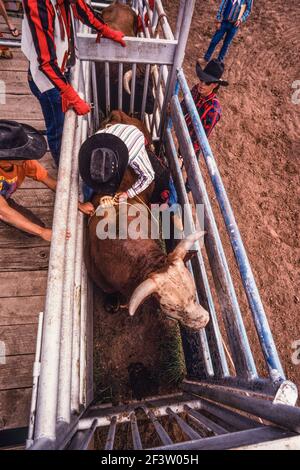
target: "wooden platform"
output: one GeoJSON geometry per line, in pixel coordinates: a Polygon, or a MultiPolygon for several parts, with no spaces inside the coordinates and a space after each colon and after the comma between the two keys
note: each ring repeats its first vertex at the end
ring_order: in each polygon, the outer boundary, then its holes
{"type": "MultiPolygon", "coordinates": [[[[0,363],[0,430],[28,426],[32,381],[32,373],[35,349],[38,316],[39,312],[43,310],[46,285],[50,244],[37,237],[30,238],[15,229],[0,222],[0,341],[5,342],[6,356],[5,364],[2,357],[0,363]]],[[[0,60],[0,79],[4,81],[6,86],[6,104],[0,104],[0,117],[27,123],[39,129],[44,129],[44,122],[38,101],[30,92],[27,82],[27,73],[28,63],[20,50],[13,50],[14,60],[0,60]]],[[[13,196],[16,201],[30,209],[41,218],[47,226],[51,226],[54,200],[54,194],[41,184],[31,180],[26,180],[23,185],[13,196]]],[[[41,161],[47,168],[50,174],[54,175],[56,170],[51,157],[48,152],[41,161]]],[[[0,26],[2,32],[7,30],[1,17],[0,26]]],[[[14,19],[15,24],[20,28],[21,24],[20,19],[14,19]]],[[[11,36],[4,34],[7,38],[11,36]]]]}

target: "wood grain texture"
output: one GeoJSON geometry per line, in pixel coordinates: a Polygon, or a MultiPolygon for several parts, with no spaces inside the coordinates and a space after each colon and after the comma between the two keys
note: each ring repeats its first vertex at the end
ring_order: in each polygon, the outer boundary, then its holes
{"type": "Polygon", "coordinates": [[[38,322],[38,318],[39,312],[43,311],[44,307],[45,300],[45,296],[22,297],[1,298],[0,305],[0,326],[22,325],[34,324],[38,322]]]}
{"type": "Polygon", "coordinates": [[[28,426],[30,410],[31,396],[31,388],[24,388],[22,389],[16,389],[10,390],[0,391],[0,429],[11,429],[15,428],[28,426]]]}
{"type": "Polygon", "coordinates": [[[1,105],[1,119],[7,119],[16,120],[20,122],[24,120],[37,119],[42,119],[42,114],[40,106],[38,100],[34,99],[32,95],[21,95],[19,96],[10,94],[6,94],[6,103],[1,105]]]}
{"type": "Polygon", "coordinates": [[[49,247],[42,246],[38,247],[26,247],[18,246],[16,250],[16,248],[9,248],[5,247],[0,249],[0,272],[9,271],[28,271],[45,270],[48,268],[50,245],[49,243],[49,247]]]}
{"type": "Polygon", "coordinates": [[[0,341],[3,341],[5,345],[5,350],[6,356],[26,355],[35,353],[36,340],[37,328],[37,324],[32,324],[28,325],[22,325],[4,326],[0,326],[0,341]]]}
{"type": "MultiPolygon", "coordinates": [[[[22,272],[10,272],[0,273],[0,283],[1,287],[0,294],[0,298],[16,297],[39,296],[44,295],[46,289],[47,277],[47,271],[30,271],[32,272],[27,272],[25,276],[22,272]]],[[[0,303],[1,306],[1,300],[0,303]]]]}
{"type": "Polygon", "coordinates": [[[31,387],[33,379],[32,378],[34,358],[35,358],[34,353],[29,355],[19,356],[11,356],[6,358],[6,364],[1,364],[0,367],[1,374],[0,375],[0,390],[5,390],[21,388],[27,387],[31,387]]]}
{"type": "Polygon", "coordinates": [[[17,203],[22,205],[27,208],[38,208],[36,207],[52,208],[54,204],[55,198],[55,193],[48,189],[30,189],[21,187],[20,189],[16,191],[12,197],[17,203]]]}

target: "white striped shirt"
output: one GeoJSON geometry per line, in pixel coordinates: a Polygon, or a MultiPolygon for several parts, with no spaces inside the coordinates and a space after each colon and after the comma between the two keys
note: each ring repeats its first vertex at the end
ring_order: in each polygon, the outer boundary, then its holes
{"type": "Polygon", "coordinates": [[[154,179],[155,174],[147,153],[145,146],[145,138],[143,133],[136,127],[132,125],[119,124],[115,124],[98,131],[98,133],[110,133],[120,138],[127,146],[129,153],[129,159],[128,164],[134,171],[138,177],[137,181],[133,185],[127,192],[129,198],[132,198],[145,190],[151,183],[154,179]]]}

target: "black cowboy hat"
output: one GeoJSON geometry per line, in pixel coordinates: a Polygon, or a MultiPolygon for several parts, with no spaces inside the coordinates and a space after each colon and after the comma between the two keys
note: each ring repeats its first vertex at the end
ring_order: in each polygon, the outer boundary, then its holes
{"type": "Polygon", "coordinates": [[[39,131],[28,125],[12,121],[0,119],[0,160],[37,160],[43,157],[47,150],[47,144],[45,138],[39,131]]]}
{"type": "Polygon", "coordinates": [[[129,154],[126,144],[118,137],[112,134],[100,132],[92,136],[84,142],[79,151],[79,172],[84,182],[90,187],[96,191],[100,191],[110,195],[115,193],[119,187],[128,164],[129,154]]]}
{"type": "Polygon", "coordinates": [[[221,79],[222,76],[224,71],[224,65],[223,63],[219,61],[214,59],[209,62],[203,70],[200,65],[198,61],[197,60],[196,67],[196,73],[199,79],[204,82],[209,83],[209,82],[214,83],[216,83],[223,86],[227,86],[229,85],[228,81],[222,80],[221,79]]]}

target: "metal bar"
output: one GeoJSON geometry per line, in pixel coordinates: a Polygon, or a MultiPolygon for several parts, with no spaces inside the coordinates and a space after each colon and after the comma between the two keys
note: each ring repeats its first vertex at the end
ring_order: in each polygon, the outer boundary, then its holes
{"type": "Polygon", "coordinates": [[[199,423],[207,430],[213,432],[217,435],[228,434],[229,432],[228,430],[221,426],[216,423],[202,414],[195,410],[194,410],[187,406],[185,406],[184,409],[187,413],[190,418],[193,418],[199,423]]]}
{"type": "MultiPolygon", "coordinates": [[[[130,413],[136,409],[140,404],[140,402],[135,402],[125,406],[119,406],[111,408],[105,407],[104,409],[93,407],[87,411],[80,421],[79,424],[79,430],[90,428],[91,424],[95,418],[97,420],[97,427],[110,426],[110,421],[113,416],[117,416],[118,420],[118,423],[130,422],[130,413]]],[[[175,397],[171,397],[151,399],[147,399],[147,406],[153,409],[155,408],[155,413],[159,413],[160,416],[166,416],[166,408],[170,408],[176,413],[182,413],[184,405],[188,405],[192,408],[198,409],[200,406],[200,400],[191,399],[190,397],[176,396],[175,397]]]]}
{"type": "Polygon", "coordinates": [[[77,119],[77,127],[75,131],[73,154],[73,160],[70,185],[70,192],[68,212],[67,227],[70,232],[71,236],[67,241],[65,249],[65,256],[62,305],[62,312],[61,329],[59,373],[58,394],[57,420],[61,420],[66,422],[70,422],[71,409],[70,405],[71,395],[71,378],[72,346],[73,322],[72,316],[74,296],[74,277],[75,273],[74,266],[74,262],[76,246],[76,236],[78,205],[78,160],[77,156],[81,145],[81,134],[82,116],[77,119]]]}
{"type": "Polygon", "coordinates": [[[151,135],[153,135],[153,134],[154,124],[158,132],[159,122],[159,116],[157,120],[157,114],[158,106],[160,98],[161,87],[162,73],[162,69],[160,66],[157,80],[155,94],[156,98],[154,103],[153,118],[151,128],[151,135]]]}
{"type": "Polygon", "coordinates": [[[26,441],[26,448],[30,447],[33,443],[33,439],[35,419],[37,398],[38,385],[40,372],[40,367],[41,345],[43,325],[43,312],[40,312],[39,315],[37,337],[36,344],[35,361],[33,367],[33,382],[31,398],[31,403],[29,424],[28,431],[28,437],[26,441]]]}
{"type": "Polygon", "coordinates": [[[93,103],[94,107],[93,111],[94,115],[94,132],[98,131],[100,126],[99,113],[98,90],[97,92],[97,81],[96,68],[95,63],[92,63],[92,81],[93,99],[93,103]]]}
{"type": "Polygon", "coordinates": [[[117,418],[118,417],[114,416],[111,419],[111,423],[109,429],[108,435],[105,446],[105,450],[113,450],[114,443],[116,430],[117,418]]]}
{"type": "Polygon", "coordinates": [[[183,23],[185,4],[185,0],[180,0],[179,11],[177,17],[176,27],[175,32],[175,39],[178,40],[180,36],[182,24],[183,23]]]}
{"type": "MultiPolygon", "coordinates": [[[[72,154],[76,121],[77,117],[73,110],[69,110],[66,114],[63,137],[55,204],[54,208],[53,227],[50,254],[46,300],[44,316],[44,327],[42,343],[41,362],[42,366],[39,383],[35,432],[35,440],[43,438],[51,440],[55,439],[58,380],[60,334],[63,285],[64,257],[66,238],[66,223],[70,190],[70,185],[72,162],[72,154]]],[[[75,67],[73,84],[78,90],[79,74],[79,63],[75,67]]]]}
{"type": "Polygon", "coordinates": [[[79,374],[80,352],[80,334],[81,292],[82,266],[83,244],[83,226],[84,218],[82,213],[78,213],[78,220],[76,244],[75,271],[74,288],[74,297],[73,320],[73,331],[72,354],[72,368],[71,391],[71,407],[72,411],[79,412],[80,405],[79,403],[80,385],[79,374]]]}
{"type": "Polygon", "coordinates": [[[138,428],[136,416],[134,411],[130,415],[130,421],[132,436],[134,450],[141,450],[143,449],[140,435],[138,428]]]}
{"type": "Polygon", "coordinates": [[[188,381],[184,381],[182,386],[185,391],[191,392],[217,402],[246,412],[267,420],[273,423],[300,434],[300,408],[293,407],[288,405],[274,404],[270,401],[252,397],[248,397],[242,396],[232,391],[228,391],[225,387],[218,387],[202,385],[196,382],[188,381]]]}
{"type": "MultiPolygon", "coordinates": [[[[203,290],[205,295],[201,295],[202,303],[204,299],[204,307],[206,307],[210,313],[210,321],[205,330],[210,332],[210,350],[211,360],[213,364],[213,370],[216,375],[228,376],[229,372],[218,321],[206,271],[203,258],[200,250],[198,250],[197,257],[201,275],[201,280],[203,284],[203,290]]],[[[187,195],[183,178],[178,159],[174,141],[170,127],[168,127],[166,134],[167,152],[169,156],[169,161],[173,174],[176,178],[177,184],[177,188],[181,196],[181,205],[186,205],[186,207],[190,208],[189,200],[187,195]]],[[[190,209],[186,212],[187,216],[187,223],[190,224],[190,228],[194,231],[193,217],[190,209]]],[[[199,287],[199,281],[196,286],[199,287]]]]}
{"type": "Polygon", "coordinates": [[[169,416],[170,416],[174,419],[175,419],[178,425],[184,434],[188,436],[191,439],[201,439],[202,436],[197,432],[189,425],[179,416],[169,408],[168,407],[166,411],[169,416]]]}
{"type": "Polygon", "coordinates": [[[108,39],[102,38],[101,45],[96,43],[96,35],[92,34],[78,33],[78,44],[80,60],[99,61],[130,63],[156,64],[165,65],[172,65],[174,61],[174,56],[176,51],[177,41],[172,40],[132,37],[124,37],[127,47],[124,48],[120,45],[108,39]]]}
{"type": "Polygon", "coordinates": [[[166,14],[162,4],[161,0],[156,0],[155,3],[156,9],[159,16],[157,17],[161,18],[160,21],[163,33],[166,38],[170,37],[174,38],[174,36],[171,28],[166,18],[166,14]]]}
{"type": "Polygon", "coordinates": [[[121,110],[122,110],[123,106],[123,68],[123,63],[121,63],[119,64],[118,73],[118,109],[121,110]]]}
{"type": "Polygon", "coordinates": [[[216,436],[199,440],[190,441],[171,445],[149,449],[150,450],[157,450],[161,451],[170,450],[220,450],[233,449],[245,445],[254,444],[290,436],[291,435],[279,429],[265,426],[265,427],[231,433],[226,435],[216,436]]]}
{"type": "Polygon", "coordinates": [[[142,102],[141,113],[141,120],[144,121],[145,117],[145,111],[147,98],[149,83],[150,74],[150,70],[151,66],[150,65],[146,65],[145,74],[144,85],[142,102]]]}
{"type": "Polygon", "coordinates": [[[172,440],[161,424],[158,420],[158,419],[153,412],[153,411],[144,406],[143,408],[145,413],[151,421],[160,439],[164,446],[165,445],[172,444],[173,442],[172,440]]]}
{"type": "Polygon", "coordinates": [[[172,70],[169,76],[169,84],[165,98],[165,100],[161,118],[163,124],[161,128],[161,136],[164,136],[165,126],[167,122],[166,117],[168,104],[173,93],[174,92],[177,79],[177,70],[181,68],[183,63],[187,43],[192,19],[195,6],[195,0],[186,0],[184,7],[183,18],[180,37],[179,38],[177,47],[172,66],[172,70]]]}
{"type": "Polygon", "coordinates": [[[201,399],[201,405],[200,409],[204,410],[220,419],[231,426],[232,426],[237,430],[244,430],[254,428],[256,428],[261,425],[257,422],[247,417],[216,404],[208,401],[205,399],[201,399]]]}
{"type": "Polygon", "coordinates": [[[69,446],[68,445],[68,450],[87,450],[93,437],[97,427],[97,420],[94,420],[90,429],[84,431],[80,431],[76,433],[69,446]]]}
{"type": "Polygon", "coordinates": [[[132,75],[131,88],[130,107],[130,114],[133,115],[134,113],[135,98],[136,86],[136,76],[137,66],[138,65],[134,64],[132,66],[132,75]]]}
{"type": "Polygon", "coordinates": [[[1,40],[0,38],[0,46],[10,47],[14,48],[21,48],[21,41],[17,40],[7,39],[2,38],[1,40]]]}
{"type": "Polygon", "coordinates": [[[196,204],[204,204],[205,211],[204,216],[205,228],[207,233],[204,240],[222,311],[225,322],[228,338],[236,369],[238,374],[251,379],[257,376],[257,372],[244,325],[235,291],[230,274],[226,258],[205,185],[197,160],[180,104],[176,94],[171,101],[171,112],[173,121],[187,173],[192,190],[192,194],[196,204]]]}
{"type": "Polygon", "coordinates": [[[215,385],[225,386],[229,388],[244,390],[249,392],[249,393],[262,395],[263,394],[269,397],[273,398],[276,392],[280,385],[280,382],[276,385],[269,379],[256,378],[252,380],[248,380],[241,377],[232,376],[234,377],[222,377],[217,379],[209,378],[201,380],[202,384],[203,383],[215,385]]]}
{"type": "Polygon", "coordinates": [[[192,120],[198,141],[200,145],[222,214],[234,253],[244,287],[252,314],[262,349],[269,372],[271,378],[275,369],[280,374],[282,379],[285,378],[272,335],[255,281],[251,267],[242,240],[223,182],[206,135],[201,122],[193,99],[184,75],[182,69],[178,74],[178,78],[182,89],[186,105],[192,120]]]}
{"type": "Polygon", "coordinates": [[[87,406],[86,393],[86,387],[87,379],[86,375],[87,353],[87,342],[86,344],[87,336],[86,334],[87,330],[87,273],[85,265],[83,265],[82,270],[81,296],[81,310],[80,314],[81,316],[80,339],[80,367],[79,371],[80,385],[80,404],[87,406]]]}
{"type": "Polygon", "coordinates": [[[105,105],[106,116],[108,116],[110,112],[110,77],[109,62],[105,62],[105,91],[106,107],[105,105]]]}

